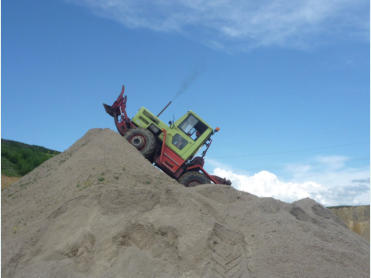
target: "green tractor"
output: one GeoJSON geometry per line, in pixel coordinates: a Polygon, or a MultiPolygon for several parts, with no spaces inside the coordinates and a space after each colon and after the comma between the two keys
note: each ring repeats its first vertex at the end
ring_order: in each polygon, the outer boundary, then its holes
{"type": "Polygon", "coordinates": [[[127,96],[124,96],[124,85],[120,94],[116,101],[111,106],[103,104],[107,113],[113,117],[116,126],[119,133],[123,136],[147,158],[151,162],[161,169],[170,176],[186,186],[195,186],[199,184],[206,184],[210,183],[231,185],[230,181],[217,176],[208,174],[203,167],[205,154],[209,148],[212,141],[211,136],[220,129],[219,128],[213,129],[194,112],[189,111],[177,121],[166,124],[159,119],[160,114],[172,103],[170,101],[163,110],[156,116],[143,106],[131,120],[126,113],[126,106],[127,96]],[[194,157],[202,146],[206,146],[201,156],[194,157]]]}

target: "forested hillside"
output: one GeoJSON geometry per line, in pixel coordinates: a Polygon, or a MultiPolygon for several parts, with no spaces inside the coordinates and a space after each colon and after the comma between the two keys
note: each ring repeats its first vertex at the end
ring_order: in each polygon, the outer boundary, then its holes
{"type": "Polygon", "coordinates": [[[54,156],[60,152],[48,149],[44,147],[34,145],[30,145],[23,143],[15,141],[3,139],[1,141],[1,171],[2,175],[11,176],[22,176],[26,174],[46,160],[54,156]]]}

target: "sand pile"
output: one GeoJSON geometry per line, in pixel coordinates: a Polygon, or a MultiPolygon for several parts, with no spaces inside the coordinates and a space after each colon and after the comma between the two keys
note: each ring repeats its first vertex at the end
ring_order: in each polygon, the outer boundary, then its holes
{"type": "Polygon", "coordinates": [[[46,162],[16,183],[2,191],[2,277],[42,278],[47,277],[152,277],[345,277],[369,277],[369,243],[348,229],[331,212],[312,200],[306,199],[290,204],[270,198],[261,198],[220,185],[204,185],[193,188],[185,188],[154,167],[119,135],[109,129],[93,129],[66,151],[46,162]]]}

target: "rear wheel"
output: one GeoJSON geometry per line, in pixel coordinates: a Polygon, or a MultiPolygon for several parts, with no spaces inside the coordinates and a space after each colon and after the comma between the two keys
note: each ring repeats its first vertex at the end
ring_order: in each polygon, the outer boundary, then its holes
{"type": "Polygon", "coordinates": [[[143,155],[144,156],[149,159],[151,158],[154,152],[156,145],[156,140],[154,136],[149,130],[141,128],[134,128],[134,129],[127,130],[129,131],[125,134],[125,137],[129,142],[131,144],[139,150],[143,155]]]}
{"type": "Polygon", "coordinates": [[[191,187],[196,186],[202,184],[209,184],[210,182],[209,178],[205,175],[202,173],[194,171],[190,171],[185,173],[178,179],[179,182],[187,187],[191,187]]]}

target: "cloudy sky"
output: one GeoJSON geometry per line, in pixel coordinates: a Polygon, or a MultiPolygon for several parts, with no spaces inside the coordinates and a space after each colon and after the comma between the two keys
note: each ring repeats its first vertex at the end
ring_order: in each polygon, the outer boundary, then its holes
{"type": "Polygon", "coordinates": [[[367,2],[363,0],[332,0],[328,1],[312,0],[298,1],[294,2],[289,0],[272,0],[268,1],[224,0],[211,1],[207,0],[180,0],[176,1],[166,0],[157,1],[139,0],[69,0],[73,3],[84,6],[92,10],[96,15],[112,19],[122,24],[128,28],[138,28],[149,29],[157,32],[178,33],[198,41],[208,46],[229,50],[244,50],[264,46],[282,46],[292,48],[308,48],[321,43],[320,39],[329,36],[334,38],[351,39],[364,39],[368,38],[367,2]]]}
{"type": "Polygon", "coordinates": [[[261,196],[270,196],[289,202],[308,196],[326,205],[346,205],[369,204],[369,103],[370,74],[369,67],[369,0],[307,0],[299,1],[277,0],[250,1],[230,0],[47,0],[14,0],[2,2],[2,137],[64,151],[89,129],[98,127],[115,129],[112,119],[104,113],[100,104],[113,102],[123,83],[127,87],[129,115],[134,115],[140,106],[145,106],[156,114],[170,99],[175,101],[161,117],[165,121],[180,117],[187,109],[195,111],[214,127],[219,126],[222,130],[214,136],[214,142],[207,155],[207,171],[230,178],[237,189],[261,196]]]}

